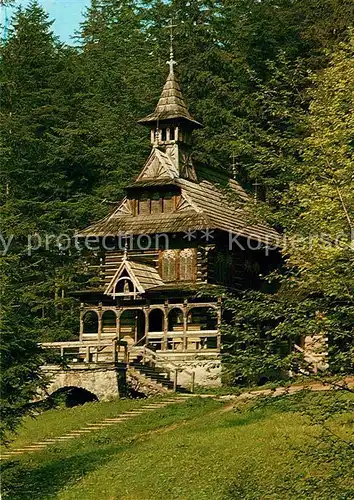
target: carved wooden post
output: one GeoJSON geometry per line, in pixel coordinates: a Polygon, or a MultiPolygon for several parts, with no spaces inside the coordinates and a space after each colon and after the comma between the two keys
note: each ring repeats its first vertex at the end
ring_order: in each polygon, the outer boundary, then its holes
{"type": "Polygon", "coordinates": [[[120,338],[120,317],[122,312],[119,308],[117,311],[116,309],[116,336],[119,341],[120,338]]]}
{"type": "Polygon", "coordinates": [[[175,369],[174,373],[173,388],[174,392],[177,392],[178,380],[178,369],[175,369]]]}
{"type": "Polygon", "coordinates": [[[64,356],[64,346],[61,346],[60,349],[60,355],[62,359],[64,356]]]}
{"type": "Polygon", "coordinates": [[[145,343],[146,345],[148,340],[149,326],[149,320],[150,306],[146,306],[144,309],[145,321],[145,333],[144,331],[145,339],[145,343]]]}
{"type": "Polygon", "coordinates": [[[134,331],[135,329],[134,334],[134,343],[136,344],[138,340],[138,324],[139,318],[137,312],[135,314],[135,324],[134,331]]]}
{"type": "Polygon", "coordinates": [[[80,341],[84,340],[83,339],[84,327],[84,307],[83,303],[81,303],[80,310],[80,341]]]}
{"type": "Polygon", "coordinates": [[[217,332],[218,330],[217,337],[217,348],[220,349],[221,347],[221,332],[222,312],[222,300],[220,296],[218,299],[217,319],[217,332]]]}
{"type": "Polygon", "coordinates": [[[90,361],[90,346],[87,346],[86,349],[86,353],[84,362],[87,363],[91,362],[90,361]]]}
{"type": "Polygon", "coordinates": [[[112,343],[112,360],[114,364],[117,362],[117,341],[114,339],[112,343]]]}
{"type": "Polygon", "coordinates": [[[98,360],[99,350],[98,346],[97,346],[94,353],[95,355],[93,362],[94,360],[94,363],[98,363],[98,360]]]}
{"type": "Polygon", "coordinates": [[[192,371],[191,380],[191,393],[194,393],[195,387],[195,371],[192,371]]]}
{"type": "Polygon", "coordinates": [[[186,351],[187,349],[188,341],[187,332],[188,324],[187,326],[188,310],[188,303],[187,299],[184,300],[183,313],[183,350],[186,351]]]}
{"type": "Polygon", "coordinates": [[[98,316],[98,339],[99,343],[101,341],[102,327],[102,318],[103,314],[102,309],[102,302],[99,303],[98,316]]]}
{"type": "Polygon", "coordinates": [[[163,337],[162,350],[166,351],[168,348],[168,342],[167,338],[168,334],[168,311],[169,313],[168,304],[168,300],[165,300],[164,307],[163,327],[163,337]]]}

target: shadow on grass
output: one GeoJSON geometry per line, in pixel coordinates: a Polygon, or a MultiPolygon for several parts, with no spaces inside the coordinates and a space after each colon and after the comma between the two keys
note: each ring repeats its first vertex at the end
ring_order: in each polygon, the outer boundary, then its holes
{"type": "Polygon", "coordinates": [[[2,498],[8,498],[12,500],[24,500],[42,498],[50,498],[67,486],[74,483],[90,472],[103,465],[107,462],[114,456],[124,451],[133,443],[130,441],[117,446],[113,446],[104,448],[100,447],[89,452],[77,454],[56,459],[52,456],[49,461],[39,465],[37,461],[32,464],[19,461],[8,462],[2,466],[2,498]]]}
{"type": "Polygon", "coordinates": [[[221,422],[219,424],[220,427],[230,428],[231,427],[238,427],[250,425],[266,420],[270,418],[274,412],[268,408],[263,411],[258,409],[254,410],[250,408],[246,410],[237,411],[233,413],[229,413],[225,419],[221,422]]]}

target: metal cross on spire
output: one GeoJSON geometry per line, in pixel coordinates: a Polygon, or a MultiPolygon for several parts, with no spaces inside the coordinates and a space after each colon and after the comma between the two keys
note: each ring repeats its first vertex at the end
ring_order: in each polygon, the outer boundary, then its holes
{"type": "Polygon", "coordinates": [[[174,55],[173,46],[174,36],[173,29],[178,25],[174,25],[173,23],[173,19],[171,17],[170,23],[166,28],[170,29],[170,58],[168,62],[165,64],[168,64],[170,68],[170,72],[173,72],[173,67],[177,64],[175,60],[174,59],[174,55]]]}

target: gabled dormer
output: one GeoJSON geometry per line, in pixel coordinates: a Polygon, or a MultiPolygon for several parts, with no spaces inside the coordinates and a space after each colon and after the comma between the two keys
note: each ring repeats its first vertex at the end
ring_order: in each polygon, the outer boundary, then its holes
{"type": "Polygon", "coordinates": [[[120,266],[119,267],[105,290],[104,294],[114,298],[119,297],[136,299],[137,297],[142,295],[151,289],[164,284],[164,283],[155,267],[139,262],[128,260],[126,255],[125,255],[120,266]]]}

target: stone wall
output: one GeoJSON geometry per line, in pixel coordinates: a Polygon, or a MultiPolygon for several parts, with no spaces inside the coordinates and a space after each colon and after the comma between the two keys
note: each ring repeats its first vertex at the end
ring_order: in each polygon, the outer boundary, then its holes
{"type": "Polygon", "coordinates": [[[50,395],[60,388],[67,387],[76,387],[84,389],[94,394],[98,399],[103,401],[112,399],[120,396],[125,395],[126,381],[126,370],[124,365],[120,365],[116,366],[112,365],[103,367],[93,364],[85,365],[72,365],[64,369],[56,365],[47,365],[42,368],[45,373],[49,378],[50,382],[45,392],[50,395]]]}
{"type": "Polygon", "coordinates": [[[314,366],[315,371],[320,370],[326,370],[328,367],[328,340],[326,336],[322,335],[315,335],[311,336],[306,336],[304,340],[304,357],[306,361],[310,364],[314,366]]]}
{"type": "Polygon", "coordinates": [[[221,387],[221,361],[219,357],[209,358],[203,358],[203,356],[197,357],[194,356],[194,359],[173,359],[171,363],[166,362],[166,366],[171,370],[171,380],[176,365],[179,369],[177,382],[180,385],[189,389],[191,385],[191,376],[190,371],[195,373],[195,386],[212,387],[221,387]]]}

